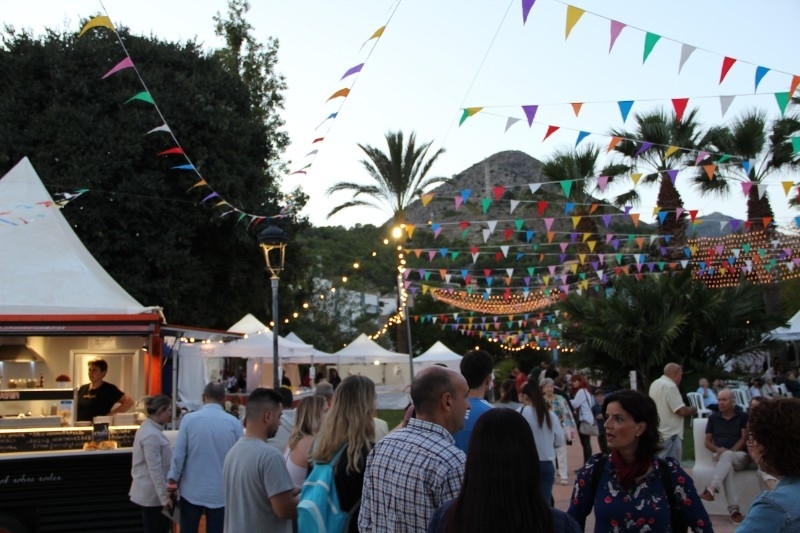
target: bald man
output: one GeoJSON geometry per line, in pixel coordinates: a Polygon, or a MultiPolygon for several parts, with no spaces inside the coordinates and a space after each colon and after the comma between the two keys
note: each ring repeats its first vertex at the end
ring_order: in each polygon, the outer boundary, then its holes
{"type": "Polygon", "coordinates": [[[664,443],[664,448],[661,454],[662,458],[671,457],[680,463],[682,456],[682,443],[684,431],[684,423],[683,418],[695,415],[697,411],[696,407],[689,407],[685,405],[678,387],[681,381],[683,372],[682,368],[679,364],[671,362],[665,365],[662,376],[653,382],[649,389],[649,396],[656,402],[660,423],[659,430],[664,443]]]}

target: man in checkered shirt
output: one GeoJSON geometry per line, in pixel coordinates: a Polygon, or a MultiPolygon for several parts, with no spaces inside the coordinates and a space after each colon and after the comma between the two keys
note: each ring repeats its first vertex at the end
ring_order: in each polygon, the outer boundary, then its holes
{"type": "Polygon", "coordinates": [[[426,532],[429,521],[437,507],[458,495],[462,483],[466,455],[455,446],[453,435],[462,429],[469,407],[467,382],[459,373],[434,365],[420,372],[411,386],[411,397],[416,411],[415,418],[410,419],[407,427],[391,433],[375,445],[367,460],[358,526],[361,533],[384,532],[426,532]]]}

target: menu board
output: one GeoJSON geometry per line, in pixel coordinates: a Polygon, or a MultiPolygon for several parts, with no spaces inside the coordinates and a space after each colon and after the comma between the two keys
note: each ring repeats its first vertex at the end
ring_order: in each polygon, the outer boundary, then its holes
{"type": "Polygon", "coordinates": [[[0,433],[0,453],[40,451],[82,449],[84,443],[91,441],[91,431],[76,429],[74,430],[61,430],[28,432],[20,431],[0,433]]]}

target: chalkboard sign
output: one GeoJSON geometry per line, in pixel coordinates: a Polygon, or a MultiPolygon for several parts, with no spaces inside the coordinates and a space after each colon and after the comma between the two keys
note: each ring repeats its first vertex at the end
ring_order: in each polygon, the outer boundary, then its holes
{"type": "Polygon", "coordinates": [[[136,432],[138,428],[122,429],[115,429],[112,427],[110,431],[111,439],[117,442],[119,448],[132,448],[136,432]]]}
{"type": "Polygon", "coordinates": [[[82,449],[84,443],[91,441],[91,430],[73,430],[21,432],[0,433],[0,453],[40,451],[82,449]]]}

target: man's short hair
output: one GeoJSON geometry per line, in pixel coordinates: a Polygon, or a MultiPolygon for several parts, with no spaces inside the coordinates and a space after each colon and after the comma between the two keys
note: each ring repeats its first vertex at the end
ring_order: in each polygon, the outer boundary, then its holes
{"type": "Polygon", "coordinates": [[[254,421],[259,419],[266,410],[274,410],[283,404],[283,398],[281,394],[273,389],[267,388],[256,388],[248,396],[246,407],[245,416],[248,421],[254,421]]]}
{"type": "Polygon", "coordinates": [[[483,384],[487,377],[491,375],[493,367],[493,362],[491,356],[486,352],[482,350],[473,350],[466,353],[462,358],[460,365],[460,370],[467,382],[469,389],[475,389],[479,387],[483,384]]]}
{"type": "Polygon", "coordinates": [[[95,359],[88,362],[88,367],[90,367],[94,366],[98,368],[103,372],[107,372],[108,367],[108,363],[103,359],[99,358],[95,359]]]}
{"type": "Polygon", "coordinates": [[[221,404],[225,401],[226,391],[224,384],[216,382],[211,382],[206,385],[204,390],[203,395],[210,400],[221,404]]]}
{"type": "Polygon", "coordinates": [[[315,391],[315,395],[324,397],[329,404],[334,394],[334,389],[332,384],[326,381],[327,382],[320,382],[316,387],[315,391]]]}
{"type": "Polygon", "coordinates": [[[447,392],[455,395],[455,385],[453,381],[452,371],[436,366],[432,366],[421,371],[417,376],[411,386],[410,393],[416,414],[434,415],[441,396],[447,392]]]}

